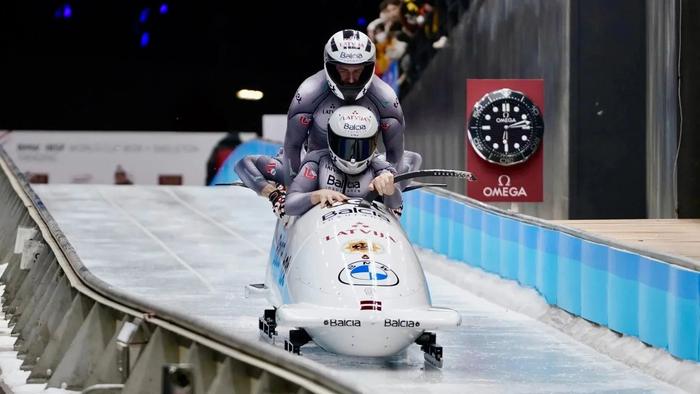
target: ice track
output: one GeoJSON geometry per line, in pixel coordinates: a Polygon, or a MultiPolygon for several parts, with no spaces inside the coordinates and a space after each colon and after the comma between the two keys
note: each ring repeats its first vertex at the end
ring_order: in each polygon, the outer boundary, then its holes
{"type": "MultiPolygon", "coordinates": [[[[74,247],[84,264],[95,275],[111,285],[169,308],[195,316],[203,327],[216,326],[251,341],[260,341],[256,319],[268,305],[264,299],[244,299],[245,284],[262,282],[275,221],[267,201],[242,188],[99,186],[84,185],[34,186],[34,188],[74,247]]],[[[426,368],[418,346],[412,346],[406,353],[385,359],[348,358],[328,353],[312,344],[303,347],[304,357],[318,363],[318,368],[327,368],[358,383],[365,392],[457,393],[612,392],[680,392],[676,388],[597,352],[544,323],[490,302],[429,272],[428,280],[434,305],[454,308],[462,314],[462,326],[455,330],[438,332],[438,342],[445,347],[444,369],[426,368]]],[[[424,259],[431,255],[422,253],[424,259]]]]}

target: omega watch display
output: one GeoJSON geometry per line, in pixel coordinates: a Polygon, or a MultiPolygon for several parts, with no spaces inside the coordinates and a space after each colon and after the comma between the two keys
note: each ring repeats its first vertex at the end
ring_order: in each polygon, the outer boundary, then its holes
{"type": "Polygon", "coordinates": [[[542,140],[544,128],[543,120],[539,108],[523,93],[505,88],[488,93],[475,103],[468,127],[468,134],[469,140],[477,154],[486,161],[505,166],[515,165],[526,161],[535,153],[542,140]]]}

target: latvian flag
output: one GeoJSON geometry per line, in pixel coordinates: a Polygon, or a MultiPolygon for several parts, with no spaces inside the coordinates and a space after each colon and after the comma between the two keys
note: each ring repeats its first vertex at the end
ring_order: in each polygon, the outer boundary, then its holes
{"type": "Polygon", "coordinates": [[[381,311],[382,309],[382,302],[380,301],[368,300],[361,300],[360,303],[360,309],[363,310],[376,310],[381,311]]]}

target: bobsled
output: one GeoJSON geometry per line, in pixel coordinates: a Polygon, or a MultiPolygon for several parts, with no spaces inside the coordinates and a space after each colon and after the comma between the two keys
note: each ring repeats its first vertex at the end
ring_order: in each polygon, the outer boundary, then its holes
{"type": "Polygon", "coordinates": [[[380,202],[365,198],[349,200],[329,206],[318,205],[301,216],[277,221],[264,283],[259,286],[273,308],[265,310],[258,323],[261,334],[271,339],[278,334],[278,326],[291,327],[283,344],[286,350],[300,355],[302,346],[311,341],[327,351],[343,355],[377,357],[389,356],[398,353],[415,343],[419,345],[429,363],[438,367],[442,367],[442,347],[437,343],[435,330],[453,328],[460,325],[461,317],[455,310],[432,306],[430,293],[421,264],[398,218],[380,202]]]}

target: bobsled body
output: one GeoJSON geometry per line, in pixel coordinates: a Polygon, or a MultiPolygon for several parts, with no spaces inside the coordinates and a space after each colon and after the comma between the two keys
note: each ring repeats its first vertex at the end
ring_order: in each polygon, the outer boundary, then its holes
{"type": "Polygon", "coordinates": [[[329,207],[316,206],[301,217],[292,218],[287,222],[278,219],[266,275],[269,302],[276,307],[277,324],[303,328],[318,345],[331,352],[359,356],[385,356],[395,354],[410,345],[426,330],[459,326],[460,315],[453,310],[432,307],[424,272],[414,250],[397,218],[378,202],[369,206],[356,199],[329,207]]]}

